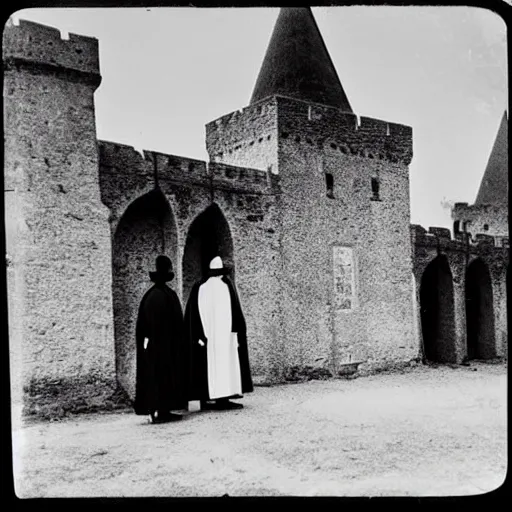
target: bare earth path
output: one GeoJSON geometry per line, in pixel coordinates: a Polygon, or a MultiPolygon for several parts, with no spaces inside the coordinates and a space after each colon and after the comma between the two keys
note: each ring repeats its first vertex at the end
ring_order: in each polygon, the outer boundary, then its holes
{"type": "Polygon", "coordinates": [[[470,367],[440,368],[419,367],[405,373],[383,374],[352,380],[317,381],[271,388],[258,388],[243,400],[245,408],[241,411],[192,413],[180,423],[150,425],[145,418],[126,413],[88,415],[56,422],[34,424],[12,431],[16,493],[20,497],[219,496],[227,493],[231,496],[323,496],[425,496],[482,494],[502,485],[506,472],[506,366],[478,363],[470,367]]]}

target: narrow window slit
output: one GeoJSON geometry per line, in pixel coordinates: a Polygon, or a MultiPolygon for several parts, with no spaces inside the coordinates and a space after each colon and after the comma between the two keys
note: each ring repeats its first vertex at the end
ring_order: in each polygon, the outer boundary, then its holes
{"type": "Polygon", "coordinates": [[[333,179],[333,175],[329,173],[325,173],[326,187],[326,193],[327,197],[332,198],[334,198],[333,187],[334,186],[333,179]]]}
{"type": "Polygon", "coordinates": [[[371,181],[372,196],[372,200],[380,200],[380,183],[378,178],[372,178],[371,181]]]}

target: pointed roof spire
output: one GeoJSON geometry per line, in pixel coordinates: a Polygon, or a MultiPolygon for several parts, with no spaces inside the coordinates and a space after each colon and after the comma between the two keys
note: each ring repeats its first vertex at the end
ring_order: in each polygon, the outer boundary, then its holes
{"type": "Polygon", "coordinates": [[[251,99],[252,104],[272,95],[281,95],[301,100],[314,102],[338,108],[346,112],[352,112],[352,110],[310,8],[282,8],[277,19],[251,99]]]}
{"type": "Polygon", "coordinates": [[[475,205],[491,204],[498,205],[508,204],[508,125],[507,112],[505,111],[492,149],[484,175],[482,179],[475,203],[475,205]]]}

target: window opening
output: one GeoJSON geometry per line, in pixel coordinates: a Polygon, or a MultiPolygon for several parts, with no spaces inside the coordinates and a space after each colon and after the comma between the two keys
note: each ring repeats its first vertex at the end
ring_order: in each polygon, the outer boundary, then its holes
{"type": "Polygon", "coordinates": [[[325,173],[326,187],[326,191],[327,197],[334,198],[333,187],[333,175],[329,173],[325,173]]]}
{"type": "Polygon", "coordinates": [[[372,200],[380,200],[380,194],[379,196],[380,190],[380,183],[378,178],[372,178],[371,181],[372,196],[372,200]]]}

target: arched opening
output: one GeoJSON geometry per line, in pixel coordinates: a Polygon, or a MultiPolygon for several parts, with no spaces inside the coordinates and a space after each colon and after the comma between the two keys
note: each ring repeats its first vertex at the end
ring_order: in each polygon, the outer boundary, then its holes
{"type": "MultiPolygon", "coordinates": [[[[165,254],[170,258],[175,270],[177,262],[177,229],[172,211],[164,195],[158,190],[154,190],[137,199],[129,206],[118,224],[113,243],[113,303],[117,377],[120,384],[133,400],[135,392],[136,350],[135,345],[135,328],[139,305],[144,293],[151,285],[148,272],[154,270],[155,258],[160,254],[165,254]]],[[[174,288],[176,284],[173,280],[169,285],[174,288]]]]}
{"type": "Polygon", "coordinates": [[[436,257],[427,267],[422,276],[420,290],[421,326],[422,330],[424,354],[427,361],[444,363],[456,361],[455,340],[454,297],[452,275],[446,257],[441,255],[436,257]]]}
{"type": "Polygon", "coordinates": [[[232,279],[234,276],[233,244],[229,226],[219,207],[214,202],[193,221],[188,231],[182,264],[183,288],[183,300],[185,305],[193,286],[207,271],[210,261],[217,255],[221,257],[224,264],[233,267],[232,279]]]}
{"type": "Polygon", "coordinates": [[[466,308],[467,332],[467,353],[468,359],[488,359],[496,356],[493,298],[491,279],[488,267],[481,259],[477,259],[468,265],[466,272],[465,290],[466,308]]]}

